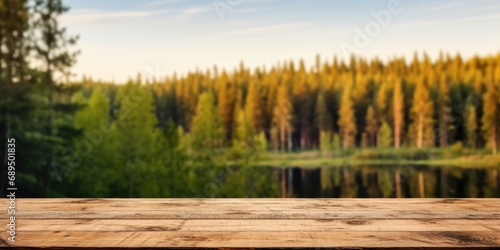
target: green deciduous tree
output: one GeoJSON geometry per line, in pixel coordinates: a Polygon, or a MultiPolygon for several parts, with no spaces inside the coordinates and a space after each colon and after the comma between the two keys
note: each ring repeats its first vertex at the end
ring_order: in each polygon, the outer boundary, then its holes
{"type": "Polygon", "coordinates": [[[194,150],[207,150],[211,151],[218,148],[222,147],[224,139],[224,128],[222,124],[222,120],[216,107],[214,98],[212,94],[208,92],[206,92],[200,95],[196,111],[191,124],[191,144],[194,150]]]}
{"type": "Polygon", "coordinates": [[[379,132],[379,136],[378,147],[383,148],[388,148],[392,146],[393,144],[393,137],[392,130],[387,122],[383,122],[379,132]]]}

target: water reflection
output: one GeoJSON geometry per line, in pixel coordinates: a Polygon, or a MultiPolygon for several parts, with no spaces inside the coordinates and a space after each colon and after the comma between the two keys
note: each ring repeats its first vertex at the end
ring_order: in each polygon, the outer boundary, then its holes
{"type": "Polygon", "coordinates": [[[414,166],[410,167],[358,166],[354,167],[306,168],[289,168],[281,171],[282,181],[282,187],[286,185],[286,193],[282,192],[282,196],[304,198],[500,198],[499,177],[499,169],[485,168],[471,168],[414,166]]]}

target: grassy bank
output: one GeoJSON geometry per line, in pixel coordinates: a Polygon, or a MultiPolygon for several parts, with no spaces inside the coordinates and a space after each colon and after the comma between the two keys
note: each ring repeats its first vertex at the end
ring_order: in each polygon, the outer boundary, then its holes
{"type": "Polygon", "coordinates": [[[500,156],[494,156],[487,150],[466,149],[459,146],[444,148],[431,148],[421,149],[413,148],[391,149],[364,149],[336,150],[324,152],[318,150],[283,153],[266,153],[257,164],[261,166],[292,167],[313,167],[334,166],[357,165],[427,165],[446,166],[469,167],[500,167],[500,156]]]}

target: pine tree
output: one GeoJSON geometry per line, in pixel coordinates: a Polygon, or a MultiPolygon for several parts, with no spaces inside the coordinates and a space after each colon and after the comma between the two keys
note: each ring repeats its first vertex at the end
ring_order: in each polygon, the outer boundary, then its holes
{"type": "MultiPolygon", "coordinates": [[[[16,1],[1,1],[0,4],[0,142],[0,179],[7,180],[7,141],[12,138],[18,141],[16,150],[17,164],[21,166],[31,166],[34,164],[27,164],[21,159],[32,159],[35,154],[29,150],[25,151],[22,144],[23,138],[26,134],[37,135],[39,136],[32,136],[32,140],[26,140],[27,144],[34,143],[33,151],[39,151],[42,143],[32,142],[36,138],[41,138],[38,128],[35,130],[23,115],[33,115],[34,112],[39,113],[40,106],[35,105],[27,96],[19,96],[16,92],[24,91],[36,94],[32,89],[33,83],[26,80],[27,75],[24,69],[28,66],[25,58],[27,49],[25,34],[28,28],[28,8],[26,0],[20,0],[16,1]],[[26,131],[16,130],[21,127],[32,131],[26,131]],[[23,124],[19,127],[16,123],[23,124]],[[18,110],[21,105],[22,110],[18,110]]],[[[31,173],[35,175],[40,171],[18,167],[18,173],[31,173]]],[[[0,182],[0,196],[5,197],[7,181],[0,182]]],[[[37,165],[45,159],[36,158],[37,165]]],[[[26,184],[21,181],[20,185],[26,184]]]]}
{"type": "Polygon", "coordinates": [[[302,62],[301,67],[299,73],[298,79],[293,85],[293,100],[294,106],[293,110],[296,115],[296,129],[299,134],[300,138],[300,148],[304,149],[310,146],[310,134],[312,125],[311,122],[314,114],[310,112],[313,107],[312,104],[311,92],[309,84],[305,79],[306,77],[306,73],[302,62]]]}
{"type": "Polygon", "coordinates": [[[387,119],[388,107],[388,93],[387,88],[388,83],[386,83],[382,82],[379,87],[377,94],[376,104],[377,110],[380,115],[380,119],[383,120],[387,119]]]}
{"type": "Polygon", "coordinates": [[[451,112],[450,94],[449,79],[444,73],[441,77],[439,85],[438,111],[439,123],[439,146],[443,147],[447,146],[450,139],[451,132],[453,129],[451,112]]]}
{"type": "Polygon", "coordinates": [[[367,132],[363,132],[361,136],[361,148],[368,148],[369,146],[368,134],[367,132]]]}
{"type": "Polygon", "coordinates": [[[192,147],[196,150],[212,150],[221,147],[224,139],[224,129],[222,120],[216,107],[212,93],[207,92],[200,95],[195,115],[192,122],[191,131],[191,139],[192,147]]]}
{"type": "Polygon", "coordinates": [[[333,136],[332,144],[332,148],[337,151],[337,150],[341,150],[342,148],[342,144],[340,138],[340,137],[336,132],[333,136]]]}
{"type": "Polygon", "coordinates": [[[252,124],[248,118],[247,114],[244,110],[240,108],[235,114],[236,115],[235,122],[236,122],[235,133],[233,137],[233,146],[236,150],[240,151],[245,150],[249,150],[247,149],[253,150],[252,148],[254,145],[254,139],[255,133],[252,124]]]}
{"type": "Polygon", "coordinates": [[[82,135],[75,139],[73,146],[75,148],[75,152],[81,160],[78,171],[73,170],[69,173],[72,180],[70,191],[72,195],[85,194],[90,196],[101,197],[110,196],[112,187],[109,185],[109,181],[115,173],[112,167],[115,163],[113,156],[116,152],[112,152],[113,142],[110,113],[110,102],[99,87],[93,90],[92,94],[85,107],[77,112],[75,116],[75,127],[82,130],[82,135]]]}
{"type": "Polygon", "coordinates": [[[339,119],[338,123],[340,130],[340,134],[342,139],[343,145],[345,149],[355,146],[355,136],[357,132],[356,123],[352,99],[350,93],[350,87],[346,87],[343,92],[341,102],[339,113],[339,119]]]}
{"type": "Polygon", "coordinates": [[[331,133],[326,131],[320,131],[320,149],[323,153],[328,152],[331,148],[331,133]]]}
{"type": "Polygon", "coordinates": [[[404,110],[403,112],[404,104],[404,98],[402,88],[402,84],[400,80],[397,80],[395,84],[393,101],[394,123],[394,147],[398,149],[401,145],[402,134],[404,123],[404,110]]]}
{"type": "Polygon", "coordinates": [[[249,88],[245,103],[245,111],[253,126],[253,130],[257,132],[261,130],[262,122],[261,102],[260,97],[259,90],[257,85],[254,81],[249,84],[249,88]]]}
{"type": "Polygon", "coordinates": [[[225,133],[225,141],[231,141],[234,124],[234,114],[236,106],[235,106],[237,94],[237,91],[234,86],[232,82],[228,82],[221,80],[219,88],[218,96],[217,101],[218,99],[218,111],[223,124],[224,129],[225,133]]]}
{"type": "Polygon", "coordinates": [[[477,131],[478,127],[477,120],[477,115],[475,106],[469,102],[466,113],[467,117],[466,118],[466,126],[467,144],[469,147],[474,148],[477,146],[477,131]]]}
{"type": "Polygon", "coordinates": [[[411,109],[413,123],[412,124],[413,131],[415,131],[416,137],[415,141],[418,148],[424,147],[424,140],[426,144],[425,146],[433,146],[434,137],[433,136],[433,104],[429,94],[429,90],[426,82],[424,77],[420,77],[417,83],[416,89],[414,95],[412,110],[411,109]]]}
{"type": "Polygon", "coordinates": [[[387,122],[383,122],[379,133],[379,141],[378,146],[381,148],[388,148],[392,146],[393,144],[393,138],[392,131],[388,123],[387,122]]]}
{"type": "Polygon", "coordinates": [[[368,108],[366,116],[366,126],[365,130],[367,134],[368,140],[370,146],[376,146],[376,138],[378,127],[378,122],[375,114],[375,110],[371,104],[368,108]]]}
{"type": "Polygon", "coordinates": [[[160,169],[158,179],[162,182],[168,180],[166,184],[162,185],[158,196],[165,197],[190,197],[190,189],[189,191],[190,182],[189,178],[190,172],[186,162],[187,158],[185,148],[182,141],[183,132],[176,128],[172,120],[168,120],[165,127],[162,131],[162,135],[159,140],[160,151],[159,152],[159,158],[163,167],[160,169]]]}
{"type": "Polygon", "coordinates": [[[498,130],[500,127],[500,97],[499,88],[496,83],[490,82],[486,82],[486,91],[483,96],[484,103],[483,106],[482,129],[485,139],[491,147],[493,156],[497,153],[498,134],[498,130]]]}
{"type": "MultiPolygon", "coordinates": [[[[287,137],[291,133],[292,127],[292,104],[289,98],[288,90],[285,84],[281,84],[278,89],[277,97],[276,100],[276,104],[274,108],[273,117],[273,122],[279,131],[279,139],[281,143],[281,150],[286,150],[287,137]]],[[[289,145],[292,142],[288,141],[289,145]]]]}
{"type": "Polygon", "coordinates": [[[115,100],[117,108],[116,117],[114,124],[114,132],[116,145],[113,151],[117,153],[116,176],[116,183],[119,193],[114,195],[120,196],[137,197],[152,197],[159,196],[159,192],[160,184],[156,181],[158,174],[161,170],[162,166],[158,165],[158,150],[157,145],[160,134],[156,127],[158,123],[155,113],[152,94],[148,88],[144,86],[129,82],[120,89],[115,100]]]}
{"type": "Polygon", "coordinates": [[[315,121],[317,129],[321,132],[322,131],[331,131],[332,120],[328,110],[328,108],[326,104],[323,92],[320,92],[317,97],[316,105],[315,110],[315,121]]]}
{"type": "Polygon", "coordinates": [[[69,121],[65,118],[75,113],[78,107],[70,103],[63,101],[62,97],[73,95],[74,90],[66,85],[62,85],[55,77],[57,75],[68,76],[71,66],[75,64],[78,51],[70,51],[70,47],[75,45],[78,39],[78,36],[68,36],[65,28],[59,26],[59,17],[70,9],[62,4],[62,0],[36,0],[33,4],[31,16],[32,20],[31,24],[34,34],[41,35],[32,41],[31,45],[36,58],[39,58],[40,71],[43,72],[41,78],[48,101],[48,116],[46,119],[46,136],[52,141],[47,157],[45,167],[45,182],[46,196],[50,196],[52,174],[53,164],[57,161],[58,156],[63,155],[65,149],[71,142],[72,137],[76,136],[76,132],[69,121]]]}

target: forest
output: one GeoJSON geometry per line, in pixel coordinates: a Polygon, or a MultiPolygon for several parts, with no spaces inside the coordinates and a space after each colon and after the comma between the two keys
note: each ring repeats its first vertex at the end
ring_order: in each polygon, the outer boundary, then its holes
{"type": "MultiPolygon", "coordinates": [[[[0,80],[1,96],[0,103],[1,151],[6,152],[7,138],[16,138],[16,180],[22,188],[19,192],[24,197],[277,197],[280,190],[276,171],[255,171],[260,162],[285,155],[317,150],[325,158],[351,156],[364,150],[374,154],[362,156],[374,160],[385,157],[378,154],[405,155],[419,149],[451,149],[458,150],[457,158],[464,152],[472,152],[496,160],[500,123],[500,54],[468,58],[442,53],[434,61],[425,53],[415,53],[413,58],[394,57],[386,60],[353,56],[348,60],[340,60],[333,56],[316,55],[316,64],[307,67],[304,62],[284,61],[270,67],[248,68],[242,61],[238,68],[196,70],[186,74],[150,77],[138,74],[124,83],[104,82],[85,75],[79,81],[71,80],[71,69],[78,57],[77,38],[59,25],[57,17],[69,10],[60,0],[35,1],[31,7],[24,1],[0,1],[0,80]]],[[[2,193],[5,189],[6,168],[2,168],[2,193]]],[[[2,154],[2,164],[6,162],[6,154],[2,154]]]]}

